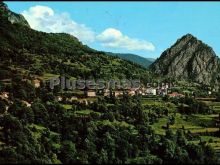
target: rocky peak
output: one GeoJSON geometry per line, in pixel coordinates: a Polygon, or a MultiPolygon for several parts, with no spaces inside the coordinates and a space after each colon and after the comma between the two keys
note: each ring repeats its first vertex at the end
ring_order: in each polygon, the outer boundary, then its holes
{"type": "Polygon", "coordinates": [[[5,3],[1,2],[0,3],[0,9],[4,10],[8,10],[8,7],[5,3]]]}
{"type": "Polygon", "coordinates": [[[13,24],[19,24],[30,27],[30,26],[26,20],[23,15],[19,14],[17,14],[9,10],[7,5],[4,2],[0,2],[0,19],[6,19],[13,24]]]}
{"type": "Polygon", "coordinates": [[[154,73],[165,76],[170,76],[172,77],[186,79],[201,83],[208,85],[213,84],[220,84],[217,80],[216,75],[218,78],[220,65],[220,61],[211,47],[199,40],[191,34],[187,34],[182,37],[172,46],[162,53],[161,57],[154,62],[150,67],[150,68],[154,73]]]}

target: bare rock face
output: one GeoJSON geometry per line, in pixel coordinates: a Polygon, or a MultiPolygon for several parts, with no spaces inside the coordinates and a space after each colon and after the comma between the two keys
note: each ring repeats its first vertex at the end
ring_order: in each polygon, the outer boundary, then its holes
{"type": "Polygon", "coordinates": [[[13,24],[19,24],[24,25],[30,27],[30,26],[26,20],[23,15],[19,14],[17,14],[9,10],[7,5],[5,3],[1,2],[0,3],[0,19],[6,19],[12,23],[13,24]]]}
{"type": "Polygon", "coordinates": [[[220,82],[219,77],[220,79],[220,60],[216,55],[212,48],[207,45],[190,34],[188,34],[179,39],[178,39],[176,43],[168,49],[162,53],[161,57],[156,60],[149,68],[156,74],[164,76],[167,76],[180,79],[184,79],[193,81],[207,85],[212,85],[218,88],[220,82]]]}

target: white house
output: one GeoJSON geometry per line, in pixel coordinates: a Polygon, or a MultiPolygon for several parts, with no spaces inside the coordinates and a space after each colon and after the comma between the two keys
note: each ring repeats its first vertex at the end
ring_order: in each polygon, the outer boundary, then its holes
{"type": "Polygon", "coordinates": [[[154,97],[157,93],[157,90],[154,88],[147,88],[146,93],[149,95],[154,95],[154,97]]]}
{"type": "Polygon", "coordinates": [[[22,101],[27,107],[31,107],[31,104],[26,101],[22,100],[22,101]]]}
{"type": "Polygon", "coordinates": [[[8,99],[9,97],[9,92],[3,92],[0,94],[0,98],[1,97],[4,99],[8,99]]]}
{"type": "Polygon", "coordinates": [[[39,88],[40,86],[41,81],[37,79],[35,79],[34,81],[33,79],[33,83],[35,87],[35,88],[39,88]]]}
{"type": "Polygon", "coordinates": [[[59,96],[56,97],[57,101],[59,101],[59,102],[63,100],[63,97],[59,96]]]}

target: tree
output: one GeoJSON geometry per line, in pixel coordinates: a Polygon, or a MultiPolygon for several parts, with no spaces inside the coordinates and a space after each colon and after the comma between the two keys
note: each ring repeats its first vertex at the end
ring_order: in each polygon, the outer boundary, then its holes
{"type": "Polygon", "coordinates": [[[41,99],[45,102],[50,101],[51,102],[55,100],[55,97],[51,91],[50,93],[48,93],[44,94],[43,98],[41,99]]]}
{"type": "Polygon", "coordinates": [[[0,114],[3,114],[6,110],[6,105],[4,101],[2,100],[0,100],[0,114]]]}
{"type": "Polygon", "coordinates": [[[174,125],[175,123],[175,116],[171,115],[173,116],[170,116],[168,122],[170,125],[174,125]]]}
{"type": "Polygon", "coordinates": [[[116,146],[115,141],[115,140],[109,132],[108,132],[104,135],[103,142],[103,149],[107,152],[108,156],[108,163],[112,164],[112,162],[113,164],[116,158],[115,151],[116,146]]]}
{"type": "Polygon", "coordinates": [[[108,162],[108,155],[106,150],[102,149],[100,153],[98,163],[101,164],[107,164],[108,162]]]}
{"type": "Polygon", "coordinates": [[[48,119],[49,119],[49,115],[47,110],[43,104],[38,100],[32,104],[31,107],[34,113],[34,118],[35,122],[41,124],[45,124],[49,122],[48,119]]]}
{"type": "Polygon", "coordinates": [[[174,161],[175,163],[180,164],[189,163],[189,161],[190,157],[188,153],[191,153],[189,152],[191,151],[187,152],[188,151],[183,148],[178,146],[177,146],[175,150],[174,161]]]}
{"type": "Polygon", "coordinates": [[[175,136],[171,129],[167,129],[165,133],[165,138],[170,140],[174,140],[175,136]]]}
{"type": "Polygon", "coordinates": [[[217,102],[220,102],[220,90],[217,94],[216,99],[217,102]]]}
{"type": "Polygon", "coordinates": [[[185,146],[187,142],[187,140],[184,134],[183,130],[178,129],[176,133],[177,144],[180,146],[185,146]]]}
{"type": "Polygon", "coordinates": [[[32,123],[34,120],[34,114],[31,108],[28,107],[18,100],[15,100],[13,105],[10,106],[8,110],[9,113],[18,118],[21,122],[28,123],[32,123]]]}
{"type": "Polygon", "coordinates": [[[60,156],[58,156],[62,163],[66,164],[77,163],[77,151],[74,143],[70,141],[64,141],[63,143],[62,141],[61,151],[59,155],[60,156]]]}
{"type": "Polygon", "coordinates": [[[166,161],[171,162],[172,162],[173,159],[176,153],[175,152],[176,146],[175,142],[174,142],[170,140],[167,140],[167,139],[163,142],[164,154],[163,152],[163,157],[165,161],[166,163],[166,161]]]}
{"type": "Polygon", "coordinates": [[[215,164],[217,161],[218,163],[218,161],[215,155],[215,150],[209,145],[205,145],[203,151],[204,149],[205,155],[204,160],[205,158],[204,162],[205,160],[205,164],[215,164]]]}

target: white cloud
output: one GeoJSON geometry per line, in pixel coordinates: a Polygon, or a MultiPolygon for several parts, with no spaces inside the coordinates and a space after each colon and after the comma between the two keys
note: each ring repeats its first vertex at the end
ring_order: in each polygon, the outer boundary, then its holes
{"type": "Polygon", "coordinates": [[[27,20],[32,28],[40,31],[57,33],[62,32],[68,33],[78,38],[83,42],[93,42],[95,39],[95,33],[89,28],[82,24],[80,24],[71,19],[68,13],[55,13],[54,10],[49,7],[45,6],[41,6],[37,6],[31,7],[27,10],[26,10],[21,13],[27,20]]]}
{"type": "Polygon", "coordinates": [[[155,46],[151,43],[147,41],[131,38],[123,34],[118,30],[113,28],[109,28],[105,30],[100,34],[96,37],[99,42],[101,42],[102,46],[110,48],[120,48],[128,50],[142,50],[153,51],[155,50],[155,46]]]}
{"type": "Polygon", "coordinates": [[[97,34],[88,27],[83,24],[80,24],[71,19],[69,14],[67,13],[58,13],[56,12],[51,8],[47,6],[41,6],[37,5],[37,6],[30,7],[29,9],[24,11],[21,13],[27,20],[32,28],[36,30],[47,32],[59,33],[62,32],[70,34],[76,37],[81,41],[85,43],[94,42],[96,42],[100,44],[104,47],[113,48],[117,48],[124,49],[129,51],[132,50],[138,50],[153,51],[156,49],[155,48],[153,44],[147,41],[131,38],[123,34],[123,33],[118,30],[113,28],[109,28],[105,29],[102,33],[97,35],[97,34]]]}

